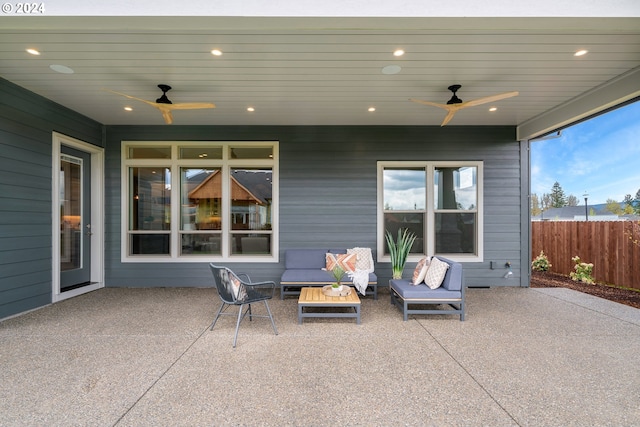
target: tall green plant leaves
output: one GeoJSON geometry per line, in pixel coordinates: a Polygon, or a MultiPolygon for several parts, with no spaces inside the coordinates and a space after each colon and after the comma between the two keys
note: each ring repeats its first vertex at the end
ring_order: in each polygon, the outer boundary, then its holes
{"type": "Polygon", "coordinates": [[[416,239],[415,233],[411,232],[407,229],[401,229],[398,230],[396,241],[394,241],[391,233],[387,230],[385,234],[385,237],[389,251],[392,266],[393,278],[397,279],[401,278],[408,255],[416,239]]]}

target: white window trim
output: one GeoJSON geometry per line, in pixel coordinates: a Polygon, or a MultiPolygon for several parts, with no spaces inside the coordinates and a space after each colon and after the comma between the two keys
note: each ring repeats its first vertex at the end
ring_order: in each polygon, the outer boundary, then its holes
{"type": "Polygon", "coordinates": [[[424,255],[431,256],[435,255],[435,222],[434,195],[433,186],[435,169],[439,167],[457,167],[472,166],[477,168],[477,229],[476,233],[477,254],[437,254],[457,262],[483,262],[484,258],[484,194],[483,190],[484,172],[482,161],[378,161],[377,166],[377,262],[390,262],[390,257],[384,254],[386,245],[384,223],[383,169],[394,167],[424,167],[427,175],[426,196],[426,209],[425,254],[410,254],[407,259],[408,262],[418,262],[424,255]]]}
{"type": "Polygon", "coordinates": [[[247,263],[279,263],[279,174],[278,170],[279,158],[279,141],[139,141],[125,140],[121,144],[121,263],[200,263],[204,262],[247,263]],[[221,255],[180,255],[180,175],[179,171],[181,167],[220,168],[222,173],[223,196],[221,201],[223,215],[230,219],[229,170],[235,167],[267,167],[272,169],[272,228],[271,232],[272,250],[271,255],[232,255],[228,254],[229,229],[223,229],[221,234],[223,251],[221,255]],[[170,239],[170,255],[129,255],[129,232],[128,228],[129,214],[129,170],[130,166],[143,167],[171,167],[171,187],[179,191],[172,191],[170,239]],[[178,148],[182,147],[213,146],[223,146],[223,159],[178,159],[178,148]],[[244,146],[251,147],[273,147],[273,159],[228,159],[228,146],[244,146]],[[147,146],[171,146],[171,159],[128,159],[128,148],[132,146],[140,147],[147,146]]]}

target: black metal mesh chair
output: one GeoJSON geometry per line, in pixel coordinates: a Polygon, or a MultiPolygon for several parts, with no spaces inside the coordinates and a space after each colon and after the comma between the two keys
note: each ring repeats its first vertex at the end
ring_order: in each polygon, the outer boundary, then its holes
{"type": "Polygon", "coordinates": [[[243,318],[248,314],[250,321],[255,317],[269,318],[273,327],[275,334],[278,334],[267,300],[272,298],[275,290],[275,282],[271,281],[256,282],[252,283],[250,277],[246,274],[236,274],[228,268],[214,265],[212,262],[210,268],[213,274],[218,293],[222,302],[210,328],[212,331],[220,316],[225,315],[235,315],[235,313],[226,313],[225,310],[231,306],[239,306],[235,333],[232,347],[236,348],[237,337],[240,324],[243,318]],[[253,315],[251,309],[251,303],[264,302],[268,315],[253,315]],[[242,280],[239,276],[245,277],[247,280],[242,280]],[[248,308],[243,312],[245,304],[248,308]]]}

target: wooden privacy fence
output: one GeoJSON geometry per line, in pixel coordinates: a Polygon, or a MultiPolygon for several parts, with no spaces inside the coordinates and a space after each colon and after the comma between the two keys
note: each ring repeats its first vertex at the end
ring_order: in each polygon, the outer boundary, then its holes
{"type": "Polygon", "coordinates": [[[542,249],[552,265],[550,271],[566,275],[573,271],[575,263],[571,258],[578,255],[582,262],[594,263],[593,274],[596,281],[624,287],[640,289],[640,222],[635,221],[542,221],[532,223],[532,258],[537,257],[542,249]]]}

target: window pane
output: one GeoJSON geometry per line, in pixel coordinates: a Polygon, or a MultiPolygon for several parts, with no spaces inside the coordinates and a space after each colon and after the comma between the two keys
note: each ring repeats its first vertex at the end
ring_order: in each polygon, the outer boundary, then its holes
{"type": "Polygon", "coordinates": [[[272,173],[271,169],[231,169],[231,226],[232,230],[271,230],[272,214],[272,173]]]}
{"type": "Polygon", "coordinates": [[[436,209],[477,210],[477,167],[436,167],[435,172],[434,180],[435,208],[436,209]]]}
{"type": "Polygon", "coordinates": [[[221,196],[222,192],[221,175],[220,169],[181,168],[181,230],[221,230],[221,196]]]}
{"type": "MultiPolygon", "coordinates": [[[[424,253],[424,213],[385,213],[384,218],[385,234],[388,230],[392,236],[394,241],[396,241],[399,229],[407,229],[416,235],[416,240],[409,253],[424,253]]],[[[384,250],[384,254],[389,255],[388,248],[385,239],[384,250]]]]}
{"type": "Polygon", "coordinates": [[[130,191],[129,194],[130,217],[129,230],[169,230],[170,226],[170,201],[171,197],[170,172],[169,168],[157,167],[130,167],[129,172],[130,191]]]}
{"type": "Polygon", "coordinates": [[[424,168],[385,168],[383,172],[383,191],[384,211],[399,210],[424,210],[426,206],[426,183],[425,185],[426,176],[424,168]]]}
{"type": "Polygon", "coordinates": [[[253,255],[257,254],[266,255],[271,254],[271,234],[231,234],[231,254],[253,255]]]}
{"type": "Polygon", "coordinates": [[[451,254],[455,253],[476,254],[476,234],[477,214],[473,213],[436,213],[435,218],[436,242],[436,254],[451,254]]]}
{"type": "Polygon", "coordinates": [[[171,156],[171,147],[129,147],[128,154],[128,159],[169,159],[171,156]]]}
{"type": "Polygon", "coordinates": [[[269,146],[267,147],[230,147],[229,150],[230,150],[229,155],[230,159],[269,159],[273,158],[273,147],[269,146]]]}
{"type": "Polygon", "coordinates": [[[130,255],[169,255],[170,238],[169,234],[130,234],[130,241],[131,245],[130,250],[130,255]]]}
{"type": "Polygon", "coordinates": [[[180,147],[180,154],[179,159],[222,159],[222,147],[211,147],[180,147]]]}
{"type": "Polygon", "coordinates": [[[202,255],[221,255],[221,234],[182,234],[181,254],[202,255]]]}

